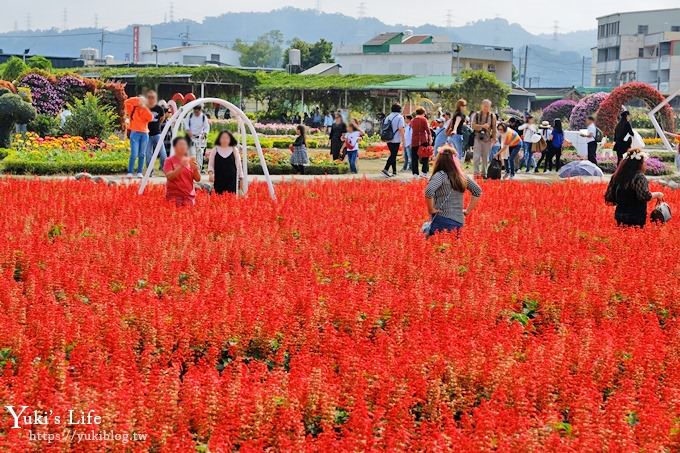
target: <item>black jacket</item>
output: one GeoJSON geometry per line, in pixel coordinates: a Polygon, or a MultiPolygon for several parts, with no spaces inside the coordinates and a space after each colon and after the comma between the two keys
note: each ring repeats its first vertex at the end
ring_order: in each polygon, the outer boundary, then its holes
{"type": "Polygon", "coordinates": [[[634,133],[633,129],[631,125],[628,121],[620,121],[617,125],[615,129],[615,143],[613,148],[614,150],[622,153],[628,151],[631,146],[634,133]],[[629,137],[626,141],[625,139],[628,134],[629,137]]]}

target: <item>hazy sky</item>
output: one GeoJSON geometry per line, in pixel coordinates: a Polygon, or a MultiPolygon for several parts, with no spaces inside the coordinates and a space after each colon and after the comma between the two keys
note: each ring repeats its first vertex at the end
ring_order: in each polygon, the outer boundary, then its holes
{"type": "MultiPolygon", "coordinates": [[[[413,0],[365,0],[365,15],[376,17],[390,24],[399,23],[414,25],[429,23],[446,26],[447,9],[451,10],[453,26],[459,26],[471,21],[498,16],[520,24],[532,33],[552,33],[555,19],[559,21],[559,30],[563,32],[596,28],[595,17],[615,12],[645,9],[672,8],[680,6],[679,0],[565,0],[447,0],[418,2],[413,0]]],[[[32,28],[62,28],[64,23],[64,10],[66,9],[68,27],[93,26],[97,14],[99,25],[113,30],[135,22],[159,23],[169,14],[171,0],[29,0],[19,1],[3,0],[0,31],[26,30],[29,21],[32,28]]],[[[317,3],[324,12],[339,12],[352,16],[359,16],[361,0],[251,0],[245,1],[223,0],[174,0],[174,14],[176,19],[187,18],[196,20],[230,11],[265,11],[286,6],[305,8],[316,8],[317,3]]]]}

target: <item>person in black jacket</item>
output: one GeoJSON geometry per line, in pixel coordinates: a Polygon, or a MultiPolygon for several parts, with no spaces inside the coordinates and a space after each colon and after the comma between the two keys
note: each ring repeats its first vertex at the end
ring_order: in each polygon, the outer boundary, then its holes
{"type": "Polygon", "coordinates": [[[339,160],[340,156],[340,152],[342,148],[343,144],[343,137],[347,132],[347,127],[344,121],[342,116],[336,113],[334,122],[330,129],[330,134],[329,132],[331,154],[334,161],[339,160]]]}
{"type": "Polygon", "coordinates": [[[646,168],[645,162],[649,155],[638,149],[630,149],[624,154],[622,159],[610,181],[605,194],[605,200],[607,204],[616,206],[615,219],[619,226],[644,227],[647,219],[647,203],[652,200],[663,200],[664,196],[663,192],[650,192],[647,179],[644,175],[646,168]]]}
{"type": "Polygon", "coordinates": [[[625,153],[631,148],[634,132],[628,118],[630,114],[627,110],[620,114],[620,119],[615,129],[615,143],[613,149],[617,152],[618,163],[620,163],[625,153]]]}

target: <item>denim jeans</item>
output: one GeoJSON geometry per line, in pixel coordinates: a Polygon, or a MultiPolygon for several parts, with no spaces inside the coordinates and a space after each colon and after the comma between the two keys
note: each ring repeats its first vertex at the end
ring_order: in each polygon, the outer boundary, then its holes
{"type": "Polygon", "coordinates": [[[455,149],[457,150],[459,158],[461,162],[464,161],[464,152],[463,139],[463,135],[459,134],[456,134],[451,137],[451,141],[455,149]]]}
{"type": "Polygon", "coordinates": [[[352,173],[357,174],[358,172],[357,168],[358,150],[353,150],[355,151],[346,151],[346,153],[348,160],[351,174],[352,173]]]}
{"type": "MultiPolygon", "coordinates": [[[[151,163],[151,159],[157,145],[160,140],[161,134],[157,135],[149,136],[149,140],[146,153],[146,166],[148,167],[151,163]]],[[[160,169],[162,170],[164,166],[165,161],[167,158],[167,153],[164,144],[162,144],[159,154],[160,164],[160,169]]]]}
{"type": "Polygon", "coordinates": [[[462,224],[456,221],[440,215],[433,215],[431,221],[430,230],[427,237],[429,237],[439,232],[444,232],[459,231],[463,226],[462,224]]]}
{"type": "Polygon", "coordinates": [[[128,165],[128,173],[134,173],[134,168],[135,160],[137,160],[137,173],[142,173],[143,171],[145,157],[149,139],[148,133],[132,131],[130,135],[130,142],[131,152],[128,165]]]}
{"type": "Polygon", "coordinates": [[[528,171],[534,167],[535,163],[533,158],[532,147],[532,143],[528,142],[524,142],[524,154],[522,162],[520,166],[525,166],[526,170],[528,171]]]}
{"type": "Polygon", "coordinates": [[[403,152],[404,164],[402,170],[405,171],[411,168],[411,148],[409,145],[408,147],[404,147],[403,152]]]}
{"type": "Polygon", "coordinates": [[[515,159],[519,153],[522,148],[522,143],[514,147],[510,147],[509,152],[509,157],[507,163],[507,172],[510,176],[514,176],[517,170],[515,167],[515,159]]]}

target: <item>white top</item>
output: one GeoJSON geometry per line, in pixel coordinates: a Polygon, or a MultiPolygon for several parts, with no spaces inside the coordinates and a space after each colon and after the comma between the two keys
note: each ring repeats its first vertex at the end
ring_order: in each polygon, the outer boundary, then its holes
{"type": "Polygon", "coordinates": [[[407,147],[411,147],[412,143],[412,127],[409,125],[405,125],[405,141],[404,146],[407,147]]]}
{"type": "Polygon", "coordinates": [[[358,145],[361,138],[361,133],[357,131],[353,132],[349,132],[345,134],[345,140],[347,144],[346,151],[358,151],[359,147],[358,145]]]}
{"type": "Polygon", "coordinates": [[[215,147],[209,151],[208,164],[208,171],[214,173],[215,157],[217,153],[223,158],[227,158],[233,153],[234,155],[238,179],[243,179],[243,173],[242,162],[240,157],[240,153],[238,147],[229,147],[225,148],[219,147],[215,147]]]}
{"type": "Polygon", "coordinates": [[[394,136],[392,140],[389,141],[392,143],[401,143],[401,138],[400,129],[405,127],[405,122],[404,118],[401,114],[396,112],[391,112],[384,120],[385,123],[390,122],[394,132],[394,136]]]}
{"type": "Polygon", "coordinates": [[[204,133],[207,136],[210,130],[210,124],[207,116],[202,112],[198,117],[192,112],[185,120],[184,124],[185,130],[191,132],[192,136],[197,137],[204,133]]]}
{"type": "Polygon", "coordinates": [[[523,131],[523,140],[526,142],[533,143],[532,138],[537,132],[536,125],[532,124],[525,123],[518,127],[518,130],[523,131]]]}
{"type": "Polygon", "coordinates": [[[595,138],[597,134],[597,129],[596,125],[593,123],[588,126],[587,127],[587,138],[586,142],[589,143],[593,142],[596,140],[595,138]]]}

